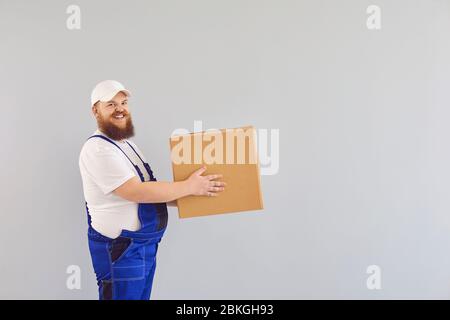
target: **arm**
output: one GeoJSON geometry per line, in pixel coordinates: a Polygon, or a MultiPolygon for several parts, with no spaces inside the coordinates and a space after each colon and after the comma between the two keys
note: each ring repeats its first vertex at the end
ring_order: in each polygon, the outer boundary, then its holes
{"type": "Polygon", "coordinates": [[[212,180],[223,177],[221,175],[210,175],[204,176],[200,175],[207,169],[204,167],[196,171],[186,180],[177,182],[162,182],[156,181],[142,182],[136,177],[131,178],[113,191],[117,195],[129,201],[140,203],[170,203],[177,199],[191,195],[200,195],[217,196],[219,191],[220,192],[224,190],[225,182],[214,181],[212,180]]]}
{"type": "Polygon", "coordinates": [[[185,196],[190,195],[189,187],[186,181],[176,182],[161,182],[157,181],[141,182],[137,177],[133,177],[113,191],[115,194],[127,200],[138,203],[160,203],[169,202],[185,196]]]}

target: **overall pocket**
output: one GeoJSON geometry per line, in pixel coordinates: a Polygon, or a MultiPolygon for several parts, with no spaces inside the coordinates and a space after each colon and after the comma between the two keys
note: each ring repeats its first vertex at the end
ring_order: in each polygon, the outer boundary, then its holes
{"type": "Polygon", "coordinates": [[[119,281],[142,280],[145,276],[145,262],[144,249],[142,245],[129,238],[124,238],[128,240],[117,241],[115,244],[113,241],[111,248],[111,259],[112,263],[111,270],[112,274],[111,275],[113,281],[119,281]]]}

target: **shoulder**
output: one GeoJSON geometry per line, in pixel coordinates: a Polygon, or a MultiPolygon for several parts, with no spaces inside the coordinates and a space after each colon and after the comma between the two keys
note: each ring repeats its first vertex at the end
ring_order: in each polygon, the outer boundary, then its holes
{"type": "Polygon", "coordinates": [[[87,157],[107,155],[112,155],[110,156],[119,155],[120,157],[120,151],[116,146],[109,142],[101,138],[93,137],[94,138],[87,139],[83,145],[81,149],[80,156],[80,160],[87,157]]]}

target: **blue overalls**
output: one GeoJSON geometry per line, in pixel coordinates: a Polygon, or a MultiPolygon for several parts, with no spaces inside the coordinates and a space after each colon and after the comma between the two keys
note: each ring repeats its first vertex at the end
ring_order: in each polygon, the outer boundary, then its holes
{"type": "MultiPolygon", "coordinates": [[[[138,231],[123,230],[118,238],[114,239],[104,236],[91,227],[91,218],[89,214],[88,203],[85,204],[88,218],[88,236],[90,252],[99,290],[99,300],[117,299],[124,300],[150,300],[152,284],[156,266],[156,256],[159,244],[167,226],[168,215],[166,203],[138,203],[138,215],[141,227],[138,231]]],[[[134,167],[143,183],[144,176],[139,168],[113,140],[101,135],[94,135],[89,138],[101,138],[111,143],[121,150],[134,167]]],[[[148,163],[144,162],[134,148],[127,142],[142,162],[150,177],[150,181],[156,181],[152,171],[148,163]]]]}

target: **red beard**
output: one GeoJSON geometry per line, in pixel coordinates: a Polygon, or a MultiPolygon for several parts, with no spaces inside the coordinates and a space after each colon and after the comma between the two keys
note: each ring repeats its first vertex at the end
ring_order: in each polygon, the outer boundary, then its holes
{"type": "Polygon", "coordinates": [[[119,114],[123,114],[124,117],[126,117],[126,124],[124,128],[117,127],[112,121],[108,119],[103,119],[101,116],[97,121],[98,127],[100,131],[113,140],[120,140],[127,139],[134,136],[134,127],[132,123],[131,117],[129,113],[121,112],[123,113],[115,113],[111,116],[113,117],[119,114]]]}

